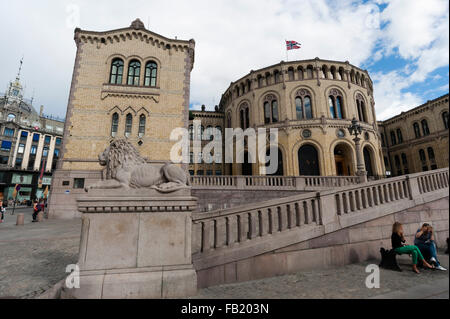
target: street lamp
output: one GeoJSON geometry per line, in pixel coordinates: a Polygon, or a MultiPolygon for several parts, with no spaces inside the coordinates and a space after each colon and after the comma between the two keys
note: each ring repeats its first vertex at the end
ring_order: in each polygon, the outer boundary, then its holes
{"type": "Polygon", "coordinates": [[[354,140],[355,144],[356,151],[357,169],[356,175],[361,177],[360,178],[361,183],[362,182],[366,182],[367,180],[367,172],[365,169],[365,164],[363,163],[361,151],[361,147],[360,143],[361,139],[358,136],[362,134],[362,128],[361,126],[356,119],[357,118],[353,118],[352,123],[348,128],[350,135],[355,136],[354,140]]]}

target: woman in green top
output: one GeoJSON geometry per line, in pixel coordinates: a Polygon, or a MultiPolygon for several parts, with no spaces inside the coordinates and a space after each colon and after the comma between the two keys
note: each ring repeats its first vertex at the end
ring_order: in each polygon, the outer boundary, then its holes
{"type": "Polygon", "coordinates": [[[422,261],[425,267],[432,269],[434,267],[427,262],[422,255],[418,247],[413,245],[404,245],[405,241],[402,224],[396,221],[393,226],[392,234],[391,238],[392,246],[395,252],[400,255],[403,254],[411,254],[413,263],[413,271],[419,274],[419,270],[417,269],[417,265],[418,259],[422,261]]]}

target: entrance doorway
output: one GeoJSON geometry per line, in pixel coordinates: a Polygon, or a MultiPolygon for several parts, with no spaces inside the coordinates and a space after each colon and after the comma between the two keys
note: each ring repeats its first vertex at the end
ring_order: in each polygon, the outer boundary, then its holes
{"type": "Polygon", "coordinates": [[[354,166],[352,159],[352,150],[349,145],[343,144],[337,144],[334,150],[334,155],[336,170],[336,172],[335,172],[337,176],[349,176],[354,175],[354,170],[353,166],[354,166]]]}
{"type": "Polygon", "coordinates": [[[368,149],[368,147],[364,147],[363,153],[365,165],[365,168],[367,172],[367,176],[374,176],[373,170],[372,159],[373,158],[371,150],[368,149]]]}
{"type": "Polygon", "coordinates": [[[270,166],[270,155],[277,154],[278,156],[278,164],[276,172],[272,174],[265,174],[268,176],[282,176],[284,175],[283,164],[283,157],[282,153],[280,149],[275,147],[276,148],[270,148],[270,154],[269,152],[269,148],[266,152],[266,162],[265,166],[268,167],[270,166]]]}
{"type": "Polygon", "coordinates": [[[242,170],[242,175],[245,176],[251,176],[252,174],[252,163],[250,163],[249,156],[248,152],[245,152],[244,155],[244,163],[241,164],[242,170]]]}
{"type": "Polygon", "coordinates": [[[300,175],[307,176],[320,176],[319,160],[318,156],[318,152],[314,146],[308,144],[303,146],[299,149],[298,154],[299,169],[300,175]]]}

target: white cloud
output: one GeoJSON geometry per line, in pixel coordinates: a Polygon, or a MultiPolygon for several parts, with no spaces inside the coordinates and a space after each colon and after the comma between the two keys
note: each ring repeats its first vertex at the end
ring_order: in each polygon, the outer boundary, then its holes
{"type": "Polygon", "coordinates": [[[25,54],[23,77],[29,89],[28,96],[35,87],[37,105],[45,104],[48,112],[63,115],[66,109],[76,48],[73,39],[73,29],[66,27],[67,5],[74,3],[80,7],[80,28],[91,30],[108,30],[127,26],[138,16],[153,31],[172,38],[187,39],[194,38],[196,42],[196,60],[191,79],[191,101],[196,107],[205,104],[212,109],[231,82],[245,75],[250,71],[286,60],[285,39],[295,40],[302,43],[302,49],[290,51],[289,60],[320,58],[348,61],[356,65],[364,65],[381,59],[397,48],[400,56],[411,59],[411,70],[406,77],[400,72],[374,75],[377,110],[380,117],[398,104],[413,107],[421,98],[404,92],[413,82],[422,81],[437,67],[448,64],[448,38],[448,5],[446,1],[432,0],[426,2],[405,0],[366,2],[349,0],[337,1],[315,0],[250,0],[240,1],[218,0],[213,1],[201,0],[183,1],[179,0],[151,1],[140,0],[128,1],[48,0],[45,5],[32,1],[19,0],[12,2],[1,1],[0,6],[0,35],[6,45],[0,52],[0,59],[5,63],[0,76],[0,88],[14,77],[20,57],[25,54]],[[374,3],[387,2],[388,6],[379,16],[378,8],[374,3]],[[401,84],[389,86],[388,76],[394,76],[401,84]],[[385,31],[377,28],[380,21],[389,25],[385,31]]]}

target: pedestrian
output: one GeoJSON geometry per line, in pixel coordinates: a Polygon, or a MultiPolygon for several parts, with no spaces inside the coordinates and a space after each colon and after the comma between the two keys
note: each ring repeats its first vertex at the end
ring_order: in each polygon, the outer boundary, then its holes
{"type": "Polygon", "coordinates": [[[4,219],[4,215],[6,211],[6,210],[3,204],[3,201],[0,201],[0,210],[1,216],[0,223],[3,223],[4,219]]]}
{"type": "Polygon", "coordinates": [[[37,222],[37,215],[40,211],[40,206],[36,200],[33,205],[33,213],[32,218],[33,218],[32,222],[37,222]]]}

